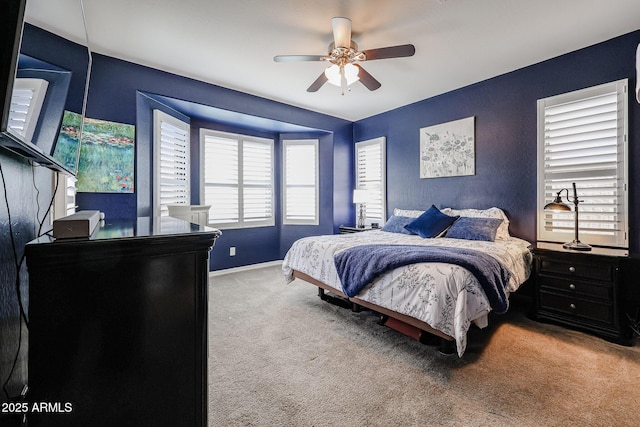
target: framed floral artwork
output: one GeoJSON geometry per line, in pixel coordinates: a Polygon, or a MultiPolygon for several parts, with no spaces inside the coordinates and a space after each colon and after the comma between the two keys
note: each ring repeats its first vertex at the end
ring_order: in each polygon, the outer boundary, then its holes
{"type": "MultiPolygon", "coordinates": [[[[78,192],[130,193],[134,193],[135,126],[131,125],[89,118],[85,118],[84,122],[80,152],[78,163],[76,188],[78,192]]],[[[80,124],[82,117],[76,113],[65,111],[57,144],[53,156],[74,171],[75,167],[75,153],[77,152],[78,138],[80,131],[80,124]]]]}
{"type": "Polygon", "coordinates": [[[432,178],[475,175],[475,116],[422,128],[420,130],[420,178],[432,178]]]}

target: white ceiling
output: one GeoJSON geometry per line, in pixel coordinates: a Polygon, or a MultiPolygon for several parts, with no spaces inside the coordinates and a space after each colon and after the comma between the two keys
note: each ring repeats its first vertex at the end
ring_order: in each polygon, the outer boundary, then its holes
{"type": "MultiPolygon", "coordinates": [[[[390,110],[640,29],[640,0],[270,0],[83,0],[90,46],[92,51],[353,121],[390,110]],[[354,84],[351,91],[342,96],[340,88],[327,84],[314,94],[305,90],[328,65],[322,62],[274,63],[273,56],[280,54],[325,54],[332,39],[331,20],[335,15],[352,19],[352,37],[362,50],[411,43],[417,48],[414,57],[363,62],[363,67],[383,84],[381,88],[371,93],[359,83],[354,84]]],[[[27,0],[26,21],[77,42],[84,41],[80,0],[27,0]]],[[[629,58],[620,58],[633,62],[635,52],[629,52],[629,58]]]]}

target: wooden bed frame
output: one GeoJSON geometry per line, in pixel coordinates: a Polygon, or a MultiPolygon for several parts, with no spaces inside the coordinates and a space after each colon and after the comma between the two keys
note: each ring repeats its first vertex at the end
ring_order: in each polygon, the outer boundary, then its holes
{"type": "Polygon", "coordinates": [[[293,269],[293,276],[318,287],[318,295],[324,301],[347,308],[351,308],[354,311],[360,311],[363,307],[379,314],[380,318],[379,324],[384,325],[404,334],[425,344],[431,344],[435,337],[439,338],[439,351],[444,354],[450,355],[455,353],[455,342],[454,338],[446,334],[433,328],[428,324],[415,318],[399,313],[355,297],[349,297],[342,292],[323,283],[306,274],[293,269]],[[335,294],[337,298],[326,294],[325,291],[335,294]]]}

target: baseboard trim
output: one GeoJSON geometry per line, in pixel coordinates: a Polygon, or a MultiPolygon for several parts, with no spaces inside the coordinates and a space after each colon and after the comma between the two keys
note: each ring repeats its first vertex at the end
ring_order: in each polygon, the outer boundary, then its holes
{"type": "Polygon", "coordinates": [[[209,277],[214,277],[234,273],[262,268],[274,266],[281,265],[283,261],[281,260],[273,261],[243,266],[225,269],[212,271],[209,272],[209,277]]]}

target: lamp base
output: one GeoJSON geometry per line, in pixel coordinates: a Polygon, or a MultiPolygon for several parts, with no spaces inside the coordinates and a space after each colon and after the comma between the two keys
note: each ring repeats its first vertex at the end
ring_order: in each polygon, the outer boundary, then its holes
{"type": "Polygon", "coordinates": [[[357,221],[357,228],[361,228],[359,229],[365,228],[365,208],[364,203],[360,203],[359,206],[359,211],[357,221]]]}
{"type": "Polygon", "coordinates": [[[574,240],[574,241],[563,244],[563,247],[566,249],[580,251],[591,251],[592,247],[589,245],[585,243],[583,243],[578,240],[574,240]]]}

